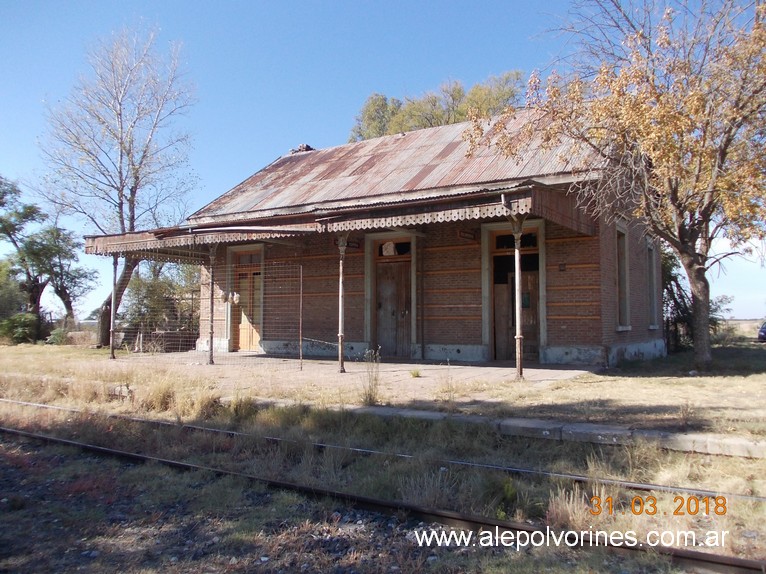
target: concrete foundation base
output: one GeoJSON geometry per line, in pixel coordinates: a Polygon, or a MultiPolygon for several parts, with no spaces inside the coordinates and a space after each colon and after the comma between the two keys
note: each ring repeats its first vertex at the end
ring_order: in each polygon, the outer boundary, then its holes
{"type": "Polygon", "coordinates": [[[663,339],[655,339],[649,341],[624,345],[614,345],[608,348],[608,366],[614,366],[623,361],[642,360],[647,360],[666,356],[667,353],[665,343],[663,339]]]}
{"type": "MultiPolygon", "coordinates": [[[[216,352],[230,352],[230,338],[213,338],[213,350],[216,352]]],[[[210,346],[209,345],[210,340],[206,337],[197,339],[195,349],[198,351],[209,351],[210,346]]]]}
{"type": "MultiPolygon", "coordinates": [[[[426,345],[425,355],[425,359],[433,361],[478,362],[485,362],[489,360],[489,352],[486,346],[482,345],[426,345]]],[[[419,353],[412,358],[419,358],[421,355],[419,353]]]]}
{"type": "Polygon", "coordinates": [[[548,346],[540,348],[540,364],[572,364],[595,365],[604,365],[606,362],[606,353],[604,347],[592,346],[548,346]]]}
{"type": "Polygon", "coordinates": [[[600,346],[549,346],[540,348],[540,364],[574,364],[614,366],[625,360],[646,360],[663,357],[667,354],[664,339],[654,339],[647,341],[622,345],[600,346]]]}

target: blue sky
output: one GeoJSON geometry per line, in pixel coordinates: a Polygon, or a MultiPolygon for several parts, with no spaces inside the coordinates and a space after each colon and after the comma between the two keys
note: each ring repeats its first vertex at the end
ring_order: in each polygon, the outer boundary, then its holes
{"type": "MultiPolygon", "coordinates": [[[[548,0],[544,2],[482,1],[271,1],[120,1],[0,0],[0,174],[24,186],[38,181],[45,170],[37,142],[44,135],[46,102],[54,105],[68,95],[77,77],[87,72],[86,51],[118,28],[158,28],[158,47],[163,51],[171,41],[182,43],[182,61],[189,81],[194,84],[197,103],[182,123],[195,139],[190,161],[201,181],[190,203],[194,211],[302,142],[320,148],[345,143],[362,104],[373,91],[396,97],[418,96],[448,80],[459,80],[467,87],[508,70],[546,69],[565,48],[563,37],[545,32],[567,13],[569,0],[548,0]]],[[[726,276],[714,277],[713,294],[734,294],[734,316],[747,318],[766,315],[766,270],[757,262],[729,262],[726,276]]],[[[110,265],[89,257],[82,261],[103,270],[102,284],[110,284],[110,265]]],[[[81,306],[85,312],[98,304],[108,290],[102,287],[81,306]]],[[[93,231],[82,226],[82,234],[93,231]]]]}

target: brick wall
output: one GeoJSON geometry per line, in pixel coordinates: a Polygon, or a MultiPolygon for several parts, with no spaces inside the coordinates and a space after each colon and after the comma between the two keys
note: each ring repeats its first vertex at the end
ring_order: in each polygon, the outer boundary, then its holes
{"type": "MultiPolygon", "coordinates": [[[[281,262],[286,264],[303,265],[303,284],[304,310],[303,333],[304,338],[333,343],[338,341],[338,296],[339,284],[338,280],[340,256],[335,235],[326,234],[313,237],[295,246],[288,246],[273,244],[266,246],[265,259],[267,263],[281,262]]],[[[345,339],[352,341],[361,341],[364,337],[364,238],[362,234],[351,234],[348,239],[359,247],[349,246],[344,259],[345,339]]],[[[283,303],[275,301],[270,305],[274,308],[283,303]]],[[[287,304],[297,305],[297,300],[283,302],[287,304]]],[[[266,293],[265,302],[269,299],[266,293]]]]}
{"type": "Polygon", "coordinates": [[[601,292],[601,250],[598,237],[580,235],[564,227],[551,223],[546,224],[546,274],[547,322],[548,344],[553,346],[564,345],[600,345],[601,324],[604,319],[600,298],[601,292]]]}
{"type": "MultiPolygon", "coordinates": [[[[647,240],[640,229],[630,226],[622,228],[627,236],[628,297],[629,303],[629,329],[621,329],[618,325],[617,237],[617,229],[615,225],[601,225],[600,236],[603,254],[601,271],[603,311],[602,337],[605,345],[626,345],[664,337],[660,328],[650,328],[651,324],[649,309],[649,266],[647,250],[647,240]]],[[[653,263],[656,282],[653,296],[657,302],[657,313],[661,313],[661,275],[659,251],[657,246],[653,263]]],[[[663,321],[658,317],[655,322],[660,326],[663,321]]]]}
{"type": "MultiPolygon", "coordinates": [[[[229,346],[226,340],[228,336],[226,327],[228,310],[226,302],[222,300],[222,296],[226,289],[226,281],[227,273],[225,264],[220,264],[215,267],[213,303],[214,348],[221,350],[229,350],[229,346]]],[[[198,349],[209,349],[210,323],[210,265],[201,267],[200,282],[200,332],[197,344],[198,349]]]]}
{"type": "Polygon", "coordinates": [[[480,225],[475,222],[457,222],[423,227],[425,238],[419,238],[422,261],[418,276],[422,280],[421,299],[423,323],[423,337],[426,345],[478,345],[482,344],[481,267],[480,225]]]}
{"type": "MultiPolygon", "coordinates": [[[[630,330],[617,331],[617,308],[616,233],[614,225],[598,225],[597,236],[585,236],[550,222],[545,223],[545,258],[548,346],[588,346],[625,345],[663,337],[660,329],[650,329],[646,240],[636,230],[628,229],[628,257],[630,292],[630,330]]],[[[482,312],[481,227],[480,222],[455,222],[425,226],[418,230],[425,235],[417,237],[416,289],[418,304],[418,327],[413,335],[415,343],[430,345],[482,345],[482,312]]],[[[304,307],[303,338],[336,343],[338,327],[338,278],[339,256],[335,234],[321,234],[289,244],[268,244],[264,245],[263,338],[269,340],[297,340],[297,287],[269,271],[269,265],[302,266],[304,307]]],[[[365,233],[355,232],[350,235],[344,264],[345,286],[345,335],[347,341],[365,341],[365,233]]],[[[219,293],[226,288],[226,273],[217,269],[218,291],[214,297],[216,337],[225,335],[227,307],[219,293]]],[[[208,339],[208,273],[202,270],[201,341],[208,339]]],[[[655,251],[656,298],[661,297],[659,249],[655,251]]]]}

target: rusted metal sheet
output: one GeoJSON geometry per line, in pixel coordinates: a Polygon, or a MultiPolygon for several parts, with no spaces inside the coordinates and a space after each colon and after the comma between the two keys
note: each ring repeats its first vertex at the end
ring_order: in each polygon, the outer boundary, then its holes
{"type": "MultiPolygon", "coordinates": [[[[298,212],[309,212],[316,206],[332,201],[334,208],[355,207],[361,210],[376,205],[382,196],[395,197],[404,202],[418,198],[425,191],[438,191],[447,197],[469,185],[479,189],[490,183],[515,181],[571,172],[586,159],[567,151],[569,146],[561,145],[545,150],[540,148],[528,150],[521,159],[503,157],[495,148],[479,147],[471,157],[467,156],[468,146],[462,137],[469,124],[463,123],[389,136],[325,149],[294,153],[280,158],[191,216],[191,223],[226,221],[234,214],[249,214],[253,219],[298,212]]],[[[510,129],[520,129],[529,118],[523,111],[510,121],[510,129]]]]}
{"type": "MultiPolygon", "coordinates": [[[[236,243],[289,238],[306,232],[366,229],[505,216],[510,212],[499,203],[499,193],[510,192],[512,211],[535,214],[584,233],[592,233],[594,225],[561,190],[582,175],[575,170],[587,159],[562,144],[545,150],[539,145],[518,158],[503,157],[495,148],[480,146],[469,156],[468,145],[463,139],[468,122],[379,138],[321,150],[301,151],[279,158],[191,216],[188,226],[120,235],[86,238],[86,252],[105,255],[147,252],[171,256],[178,249],[186,249],[187,257],[198,257],[209,243],[236,243]],[[551,182],[557,185],[556,191],[546,186],[551,182]],[[203,228],[220,228],[214,232],[203,228]]],[[[523,112],[509,121],[510,130],[520,129],[529,118],[523,112]]],[[[494,128],[490,128],[485,140],[490,138],[494,128]]]]}

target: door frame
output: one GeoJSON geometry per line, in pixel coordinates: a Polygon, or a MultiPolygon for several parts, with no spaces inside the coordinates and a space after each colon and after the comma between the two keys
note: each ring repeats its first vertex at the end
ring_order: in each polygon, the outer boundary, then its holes
{"type": "Polygon", "coordinates": [[[239,295],[239,300],[234,306],[238,307],[239,311],[236,318],[237,328],[237,351],[257,352],[264,350],[261,342],[263,338],[263,292],[264,282],[263,269],[260,264],[252,264],[236,267],[234,288],[239,295]],[[248,319],[250,337],[254,331],[257,335],[257,342],[253,345],[249,340],[246,346],[248,348],[243,348],[242,328],[243,324],[243,315],[247,315],[247,310],[257,314],[258,320],[255,325],[248,319]],[[245,277],[247,284],[247,294],[243,289],[241,277],[245,277]],[[254,285],[256,276],[258,280],[258,297],[256,302],[255,296],[256,290],[254,285]]]}
{"type": "MultiPolygon", "coordinates": [[[[496,223],[486,223],[481,225],[481,261],[482,283],[482,343],[487,350],[489,359],[494,356],[494,342],[492,334],[493,322],[493,265],[491,239],[496,231],[512,231],[512,225],[508,222],[498,222],[496,223]]],[[[545,219],[529,219],[524,222],[523,231],[535,232],[537,236],[539,263],[538,294],[538,304],[539,338],[538,347],[541,351],[547,344],[546,269],[545,240],[545,219]]]]}
{"type": "MultiPolygon", "coordinates": [[[[236,264],[238,256],[245,253],[259,254],[259,266],[264,270],[264,247],[262,242],[255,244],[251,244],[231,246],[228,247],[226,257],[226,293],[234,293],[236,289],[236,264]]],[[[234,316],[234,306],[231,300],[227,297],[226,303],[225,322],[226,320],[225,331],[228,335],[228,346],[229,352],[235,352],[238,350],[235,346],[235,340],[238,340],[239,332],[235,336],[234,329],[239,330],[239,317],[234,316]]],[[[264,320],[263,311],[263,296],[265,285],[264,277],[262,270],[261,315],[262,325],[264,320]]]]}
{"type": "Polygon", "coordinates": [[[381,357],[412,358],[411,314],[411,257],[396,257],[392,260],[386,257],[378,257],[375,265],[377,274],[376,283],[376,297],[373,316],[375,323],[373,331],[375,336],[373,343],[379,350],[381,357]],[[391,316],[381,313],[381,309],[393,308],[396,312],[391,316]],[[390,287],[387,291],[389,296],[385,297],[381,293],[384,283],[390,287]]]}
{"type": "Polygon", "coordinates": [[[417,284],[417,269],[418,259],[417,239],[420,233],[413,230],[402,229],[397,231],[376,232],[365,235],[365,273],[364,282],[365,300],[364,323],[364,339],[369,346],[377,339],[375,313],[377,286],[376,267],[377,259],[375,251],[375,246],[378,241],[384,240],[407,239],[410,243],[410,299],[411,303],[410,320],[410,358],[416,355],[415,347],[417,343],[417,319],[418,315],[417,284]]]}

